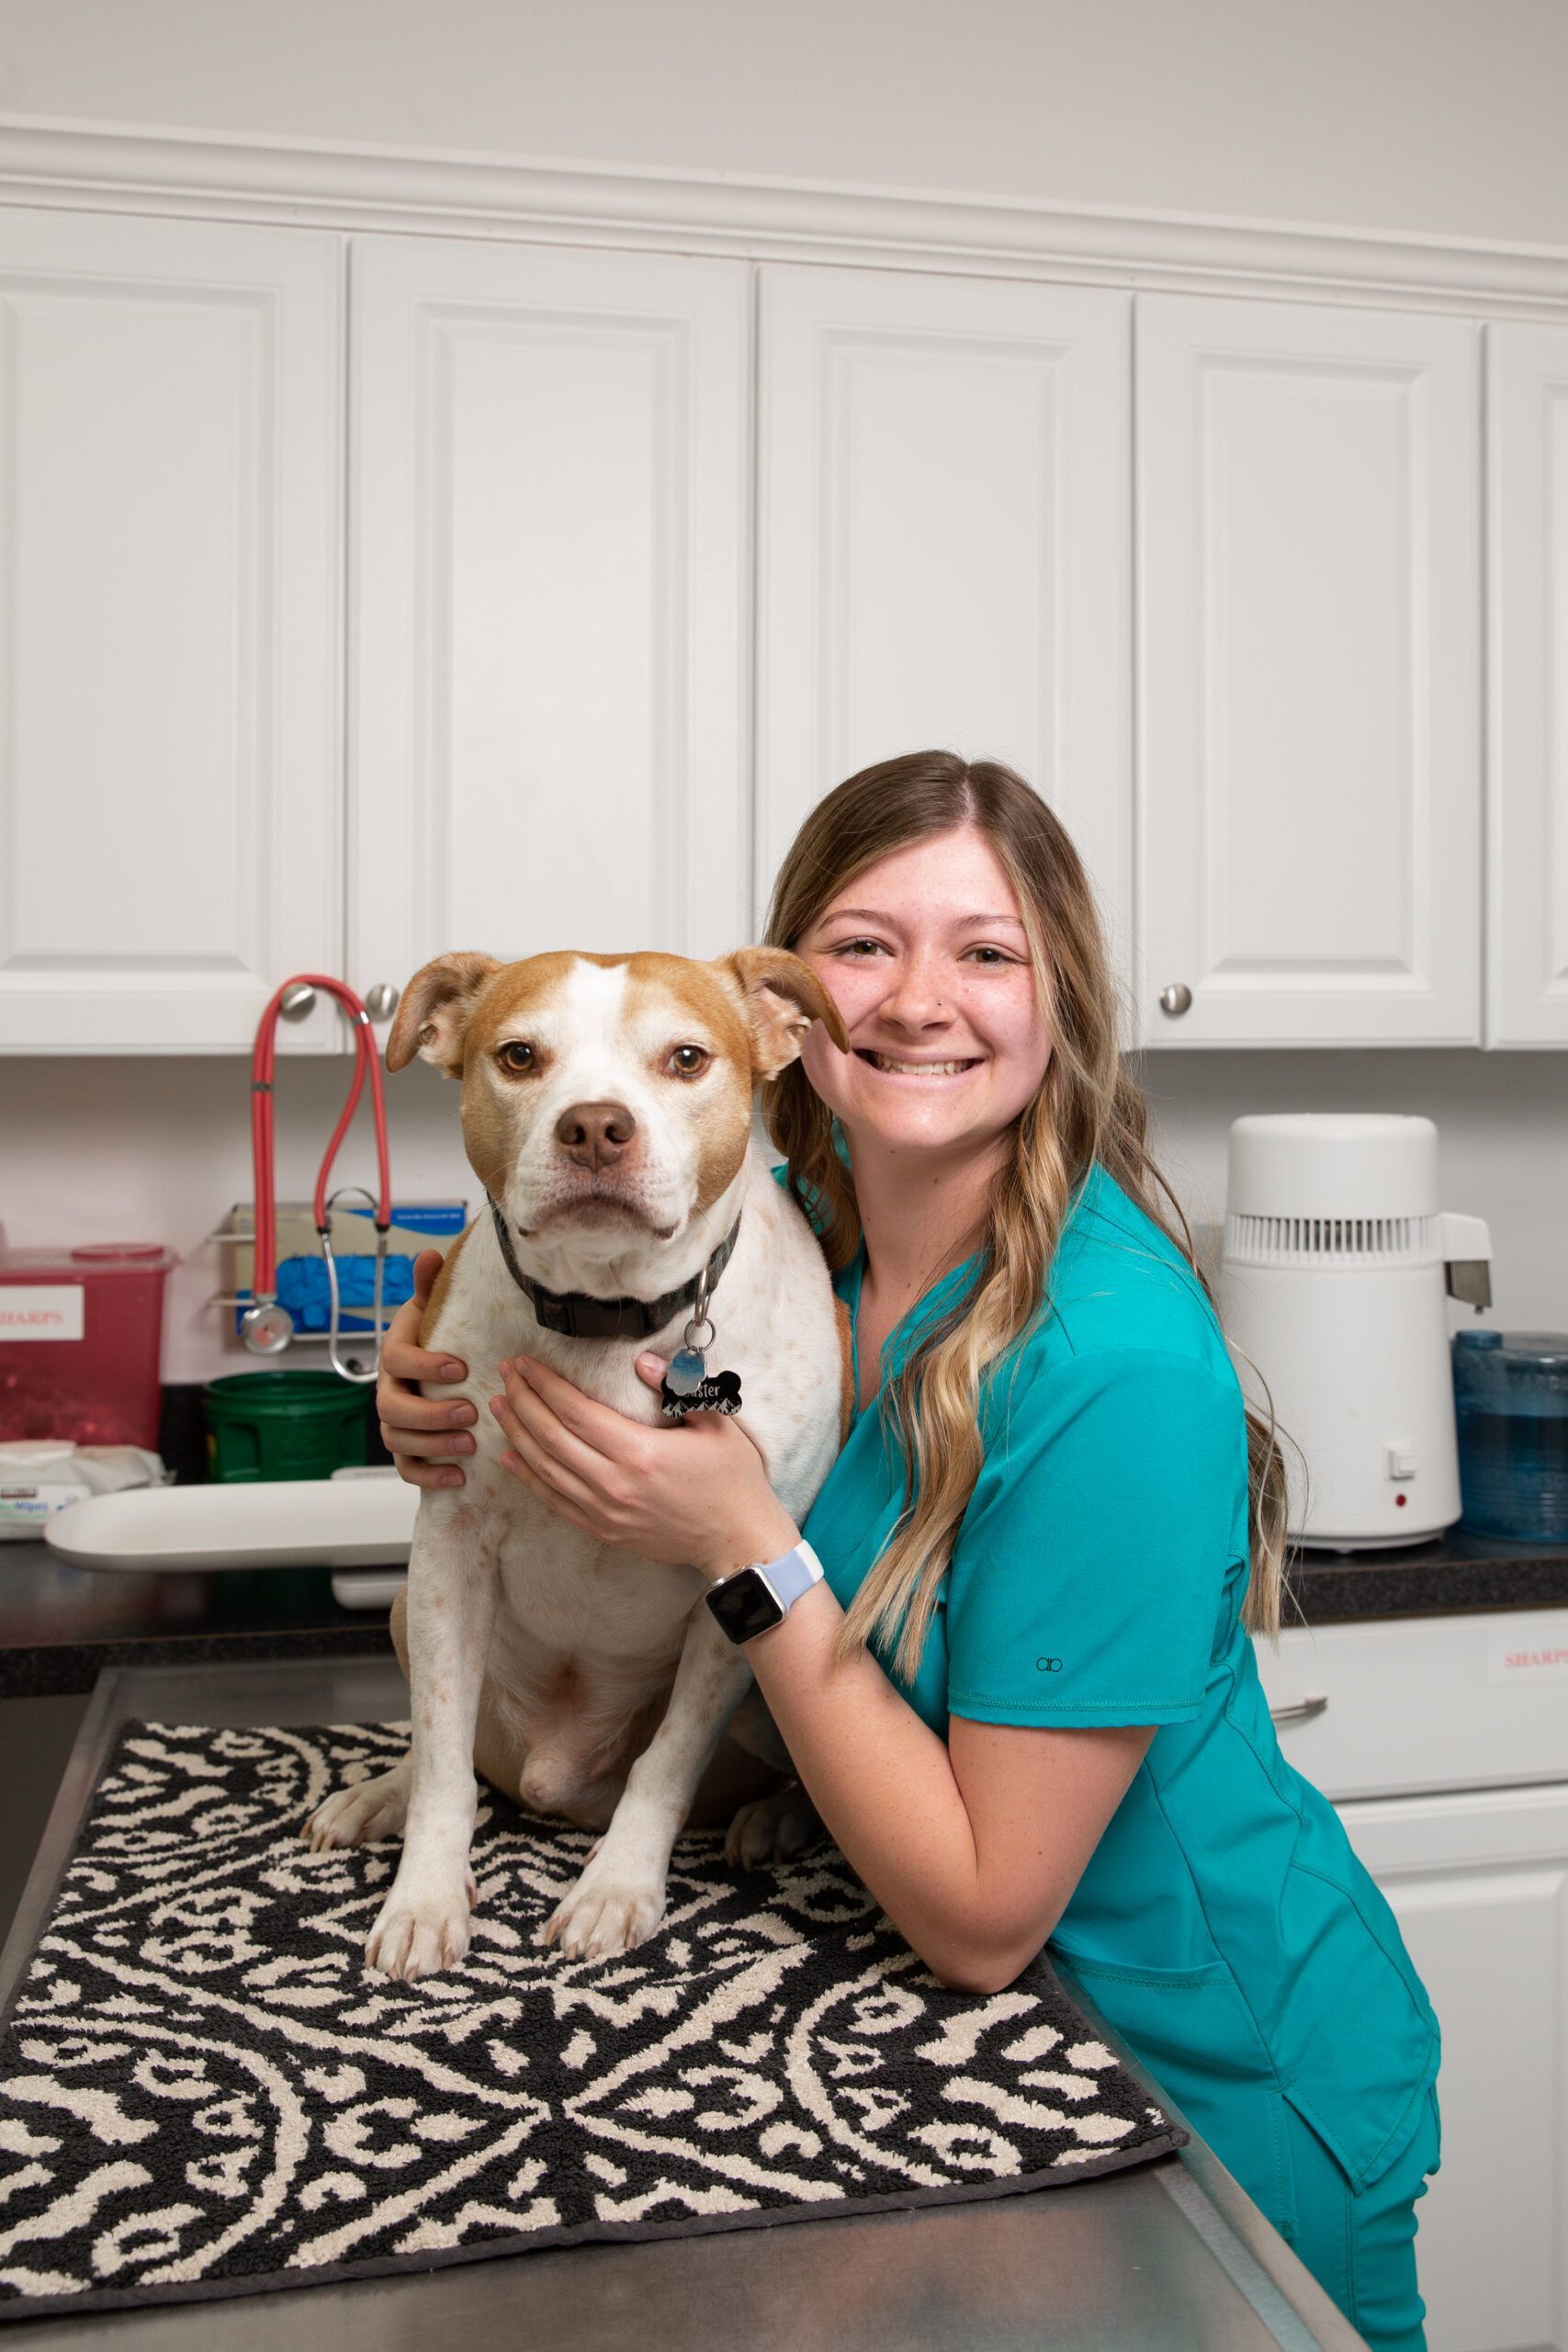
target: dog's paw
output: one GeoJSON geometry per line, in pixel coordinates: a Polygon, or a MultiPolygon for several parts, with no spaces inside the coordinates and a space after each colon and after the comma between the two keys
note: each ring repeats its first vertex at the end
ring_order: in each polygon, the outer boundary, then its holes
{"type": "Polygon", "coordinates": [[[665,1910],[665,1889],[661,1879],[638,1881],[629,1873],[599,1869],[597,1848],[585,1869],[534,1939],[538,1945],[557,1945],[565,1958],[607,1959],[635,1948],[655,1931],[665,1910]]]}
{"type": "Polygon", "coordinates": [[[741,1807],[731,1820],[726,1836],[725,1860],[729,1866],[743,1870],[761,1868],[772,1862],[788,1860],[809,1845],[823,1826],[818,1813],[798,1780],[791,1781],[768,1795],[741,1807]]]}
{"type": "Polygon", "coordinates": [[[412,1770],[408,1758],[389,1771],[335,1792],[307,1820],[301,1832],[315,1851],[352,1846],[401,1834],[406,1821],[412,1770]]]}
{"type": "Polygon", "coordinates": [[[461,1962],[470,1941],[470,1912],[478,1894],[472,1872],[466,1871],[455,1883],[445,1876],[439,1885],[406,1883],[400,1872],[372,1928],[365,1949],[365,1965],[397,1981],[412,1982],[461,1962]]]}

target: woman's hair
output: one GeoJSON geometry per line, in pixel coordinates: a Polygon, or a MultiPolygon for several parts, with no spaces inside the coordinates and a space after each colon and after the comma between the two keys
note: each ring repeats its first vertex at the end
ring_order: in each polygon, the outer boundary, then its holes
{"type": "MultiPolygon", "coordinates": [[[[1012,882],[1053,1048],[1042,1084],[1013,1125],[1011,1152],[991,1185],[975,1284],[942,1313],[925,1318],[896,1374],[884,1381],[882,1411],[904,1458],[904,1510],[850,1609],[839,1640],[841,1657],[871,1639],[891,1649],[899,1672],[912,1679],[958,1530],[982,1464],[981,1378],[1048,1310],[1048,1279],[1073,1189],[1096,1159],[1182,1253],[1212,1309],[1214,1304],[1180,1205],[1146,1149],[1147,1104],[1124,1066],[1119,1045],[1120,998],[1091,886],[1069,836],[1045,802],[1006,765],[927,750],[865,767],[826,796],[806,819],[778,874],[766,928],[767,944],[794,948],[852,877],[890,853],[966,824],[980,830],[1012,882]]],[[[796,1061],[763,1087],[763,1113],[775,1145],[787,1156],[789,1186],[813,1216],[833,1271],[852,1261],[862,1234],[852,1175],[838,1148],[830,1113],[796,1061]]],[[[1247,1628],[1278,1636],[1286,1532],[1286,1477],[1274,1419],[1247,1409],[1251,1566],[1244,1612],[1247,1628]]]]}

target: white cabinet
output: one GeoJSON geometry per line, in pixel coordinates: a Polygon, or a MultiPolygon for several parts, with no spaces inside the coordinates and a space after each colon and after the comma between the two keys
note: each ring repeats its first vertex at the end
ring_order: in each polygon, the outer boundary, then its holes
{"type": "Polygon", "coordinates": [[[1428,2309],[1428,2352],[1568,2352],[1568,1781],[1555,1785],[1344,1804],[1339,1810],[1353,1846],[1386,1895],[1444,2030],[1438,2090],[1443,2123],[1442,2164],[1418,2207],[1417,2268],[1428,2309]]]}
{"type": "Polygon", "coordinates": [[[1259,1674],[1275,1710],[1307,1709],[1278,1724],[1285,1758],[1334,1801],[1358,1854],[1386,1895],[1438,2015],[1444,2042],[1438,2087],[1443,2122],[1442,2165],[1418,2205],[1417,2262],[1431,2352],[1568,2352],[1568,1609],[1290,1628],[1276,1653],[1258,1645],[1259,1674]]]}
{"type": "Polygon", "coordinates": [[[1095,880],[1122,970],[1130,969],[1129,297],[1118,291],[886,271],[777,266],[760,272],[757,914],[798,822],[818,797],[862,765],[933,746],[1020,768],[1062,818],[1095,880]]]}
{"type": "Polygon", "coordinates": [[[1508,1047],[1568,1043],[1568,707],[1563,700],[1568,671],[1568,327],[1509,322],[1488,326],[1487,423],[1488,533],[1487,583],[1489,831],[1487,922],[1488,1044],[1508,1047]]]}
{"type": "MultiPolygon", "coordinates": [[[[0,1050],[226,1051],[246,1046],[276,979],[301,967],[337,970],[342,957],[338,619],[341,424],[341,243],[326,233],[0,209],[0,817],[6,845],[0,908],[0,1050]]],[[[288,1040],[294,1048],[334,1046],[333,1015],[322,1006],[288,1040]]]]}
{"type": "Polygon", "coordinates": [[[749,297],[747,265],[735,261],[420,239],[363,238],[353,244],[349,974],[356,987],[403,982],[423,961],[447,948],[480,948],[508,958],[558,948],[717,954],[747,939],[749,297]]]}
{"type": "Polygon", "coordinates": [[[1480,1039],[1481,652],[1478,328],[1455,317],[1175,296],[1140,299],[1136,318],[1140,1007],[1144,1036],[1159,1046],[1472,1044],[1480,1039]]]}
{"type": "MultiPolygon", "coordinates": [[[[1488,556],[1483,601],[1481,323],[1462,317],[682,254],[0,209],[0,1051],[240,1051],[277,979],[310,967],[396,986],[441,949],[659,946],[708,956],[757,933],[776,865],[807,808],[858,766],[933,743],[1018,766],[1059,813],[1085,857],[1148,1046],[1469,1044],[1483,1038],[1481,904],[1486,896],[1487,1045],[1568,1044],[1568,743],[1557,681],[1568,673],[1568,329],[1520,322],[1487,325],[1488,556]],[[1482,862],[1483,650],[1488,663],[1489,855],[1482,862]]],[[[290,1051],[340,1046],[342,1026],[327,1004],[279,1040],[290,1051]]]]}

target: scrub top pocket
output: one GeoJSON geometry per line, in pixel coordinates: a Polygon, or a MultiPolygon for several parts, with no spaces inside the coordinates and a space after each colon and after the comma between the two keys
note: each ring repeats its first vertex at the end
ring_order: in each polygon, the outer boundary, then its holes
{"type": "Polygon", "coordinates": [[[1377,2183],[1409,2143],[1438,2071],[1441,2044],[1437,2020],[1404,1954],[1393,1914],[1371,1879],[1353,1887],[1298,1859],[1286,1871],[1278,1916],[1284,1950],[1295,1962],[1273,2042],[1282,2093],[1339,2161],[1356,2196],[1377,2183]]]}
{"type": "Polygon", "coordinates": [[[1293,2181],[1279,2081],[1251,2010],[1224,1962],[1182,1970],[1121,1965],[1067,1950],[1052,1940],[1046,1952],[1072,1991],[1076,1982],[1269,2219],[1289,2237],[1295,2226],[1293,2181]]]}

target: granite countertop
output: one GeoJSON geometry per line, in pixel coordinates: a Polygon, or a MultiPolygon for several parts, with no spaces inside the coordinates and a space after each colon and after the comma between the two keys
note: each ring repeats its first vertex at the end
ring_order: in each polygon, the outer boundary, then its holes
{"type": "Polygon", "coordinates": [[[91,1691],[103,1668],[392,1655],[386,1610],[345,1610],[333,1599],[330,1568],[136,1573],[85,1570],[57,1556],[42,1541],[0,1542],[0,1697],[82,1694],[91,1691]]]}
{"type": "MultiPolygon", "coordinates": [[[[329,1569],[134,1574],[81,1569],[57,1557],[42,1541],[0,1543],[0,1697],[88,1693],[104,1667],[390,1655],[385,1611],[345,1610],[333,1598],[329,1569]]],[[[1568,1546],[1521,1544],[1456,1531],[1396,1552],[1300,1552],[1290,1566],[1285,1624],[1568,1605],[1568,1546]]]]}
{"type": "MultiPolygon", "coordinates": [[[[1568,1606],[1568,1543],[1540,1544],[1477,1534],[1457,1526],[1415,1545],[1347,1553],[1313,1549],[1299,1550],[1288,1565],[1288,1580],[1306,1623],[1568,1606]]],[[[1284,1623],[1296,1622],[1295,1613],[1286,1607],[1284,1623]]]]}

